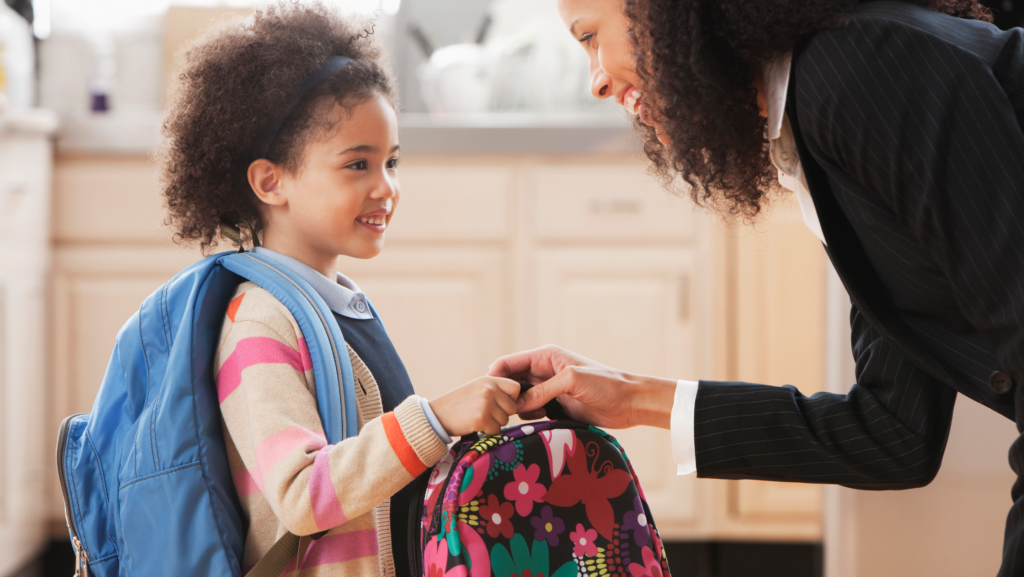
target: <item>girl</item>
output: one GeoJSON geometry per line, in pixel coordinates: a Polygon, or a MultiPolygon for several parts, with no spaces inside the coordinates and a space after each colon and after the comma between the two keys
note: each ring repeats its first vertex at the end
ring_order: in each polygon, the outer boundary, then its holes
{"type": "Polygon", "coordinates": [[[217,355],[216,378],[233,478],[249,527],[244,550],[243,571],[257,563],[286,531],[305,536],[326,531],[298,560],[301,575],[405,575],[410,571],[406,552],[408,512],[416,495],[403,488],[445,455],[451,438],[475,431],[497,433],[514,411],[520,385],[504,378],[479,378],[429,403],[415,395],[410,379],[376,315],[358,286],[337,271],[338,255],[371,259],[382,250],[386,230],[400,201],[395,87],[368,28],[360,28],[322,7],[280,4],[243,21],[233,21],[199,39],[185,54],[186,62],[163,128],[167,141],[160,155],[169,220],[179,243],[198,242],[205,252],[218,242],[222,223],[245,223],[244,235],[234,237],[304,278],[332,309],[346,340],[356,382],[360,433],[335,446],[327,445],[317,410],[315,385],[303,334],[284,305],[249,281],[239,286],[225,316],[217,355]]]}

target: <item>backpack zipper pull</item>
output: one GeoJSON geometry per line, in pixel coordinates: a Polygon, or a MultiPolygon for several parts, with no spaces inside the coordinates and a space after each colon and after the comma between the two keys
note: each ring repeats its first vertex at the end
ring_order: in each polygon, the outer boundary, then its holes
{"type": "Polygon", "coordinates": [[[78,538],[74,537],[72,541],[72,545],[75,551],[76,559],[76,571],[73,577],[88,577],[88,555],[78,538]]]}

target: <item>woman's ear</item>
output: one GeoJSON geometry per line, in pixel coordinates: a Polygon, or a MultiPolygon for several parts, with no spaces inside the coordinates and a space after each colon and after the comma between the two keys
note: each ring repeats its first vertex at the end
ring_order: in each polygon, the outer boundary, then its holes
{"type": "Polygon", "coordinates": [[[283,171],[280,166],[266,159],[257,159],[250,164],[247,173],[249,184],[256,195],[265,204],[273,206],[283,206],[287,204],[287,198],[282,189],[282,181],[283,171]]]}

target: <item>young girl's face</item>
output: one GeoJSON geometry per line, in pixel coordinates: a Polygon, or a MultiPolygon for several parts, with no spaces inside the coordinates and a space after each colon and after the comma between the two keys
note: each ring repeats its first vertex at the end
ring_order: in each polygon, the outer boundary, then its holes
{"type": "Polygon", "coordinates": [[[399,154],[397,120],[393,107],[381,96],[374,96],[348,108],[336,105],[332,113],[335,126],[325,138],[314,139],[305,146],[302,167],[293,174],[283,173],[279,178],[276,193],[263,200],[269,205],[264,242],[266,247],[289,255],[323,272],[329,272],[339,254],[362,259],[375,257],[383,248],[385,231],[393,216],[399,200],[397,169],[399,154]]]}

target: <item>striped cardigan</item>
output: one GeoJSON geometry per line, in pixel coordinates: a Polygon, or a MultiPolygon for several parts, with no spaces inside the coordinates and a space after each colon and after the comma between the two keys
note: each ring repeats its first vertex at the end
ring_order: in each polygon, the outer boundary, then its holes
{"type": "Polygon", "coordinates": [[[446,454],[448,448],[431,427],[415,395],[390,412],[383,415],[379,391],[372,375],[350,346],[348,350],[356,382],[359,434],[336,445],[327,444],[317,409],[316,391],[309,351],[296,320],[276,298],[249,281],[239,285],[223,323],[216,361],[216,380],[234,484],[249,523],[243,558],[243,572],[252,567],[287,530],[300,536],[330,530],[307,548],[298,574],[302,576],[339,575],[395,575],[390,538],[389,498],[446,454]]]}

